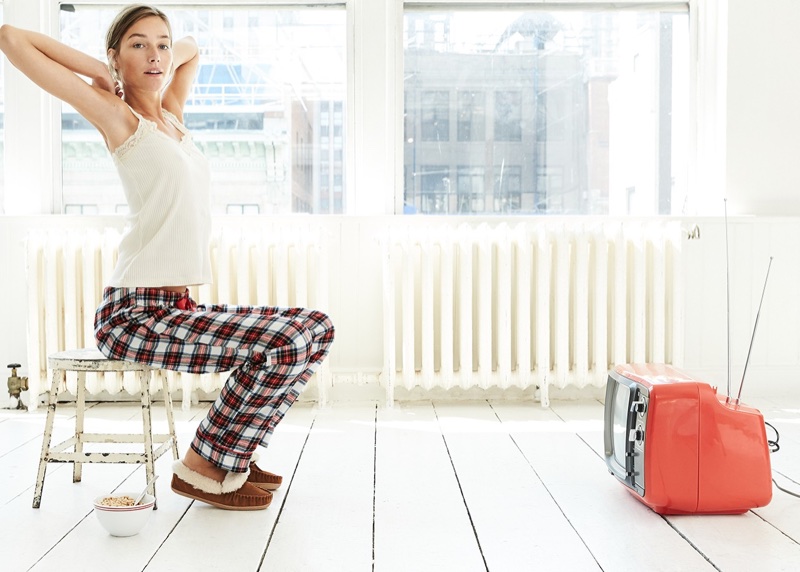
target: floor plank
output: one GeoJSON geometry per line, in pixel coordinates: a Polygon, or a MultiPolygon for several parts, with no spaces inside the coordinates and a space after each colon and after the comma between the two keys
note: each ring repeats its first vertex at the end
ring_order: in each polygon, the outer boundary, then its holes
{"type": "Polygon", "coordinates": [[[800,562],[800,546],[771,525],[752,512],[741,515],[716,515],[669,517],[671,523],[721,570],[735,572],[748,572],[757,570],[761,572],[784,571],[796,571],[800,562]],[[770,547],[766,551],[759,547],[770,547]]]}
{"type": "Polygon", "coordinates": [[[328,572],[356,572],[370,570],[372,557],[372,515],[374,468],[375,405],[358,407],[348,406],[321,409],[317,413],[271,538],[260,570],[282,572],[321,570],[328,572]]]}
{"type": "MultiPolygon", "coordinates": [[[[20,428],[20,440],[15,442],[13,436],[9,436],[5,441],[7,445],[6,452],[0,456],[0,463],[4,469],[0,473],[0,505],[10,502],[30,489],[30,502],[32,502],[33,492],[32,484],[35,484],[42,445],[42,435],[45,422],[43,416],[38,420],[41,425],[37,435],[31,434],[31,425],[26,422],[20,428]]],[[[74,433],[74,423],[69,414],[59,414],[54,422],[53,443],[58,442],[68,437],[74,433]]],[[[71,481],[71,467],[63,464],[50,464],[47,469],[43,499],[49,495],[49,483],[59,478],[65,468],[69,469],[70,474],[67,478],[71,481]]]]}
{"type": "MultiPolygon", "coordinates": [[[[5,415],[0,415],[0,457],[6,454],[20,446],[32,441],[37,441],[41,446],[41,438],[45,422],[45,415],[38,412],[34,413],[20,412],[5,412],[5,415]]],[[[72,416],[61,414],[59,418],[68,419],[72,416]]]]}
{"type": "MultiPolygon", "coordinates": [[[[495,412],[487,402],[467,404],[436,403],[436,412],[479,538],[481,548],[489,570],[516,572],[520,570],[599,570],[599,566],[575,530],[566,519],[551,495],[508,433],[495,412]]],[[[541,407],[531,402],[530,407],[541,407]]]]}
{"type": "Polygon", "coordinates": [[[432,405],[428,403],[403,405],[379,410],[376,459],[375,502],[375,572],[436,571],[450,570],[467,571],[486,571],[485,566],[432,405]]]}

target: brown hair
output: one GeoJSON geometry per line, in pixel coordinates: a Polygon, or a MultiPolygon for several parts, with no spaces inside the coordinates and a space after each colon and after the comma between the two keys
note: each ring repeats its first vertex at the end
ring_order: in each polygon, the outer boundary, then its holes
{"type": "Polygon", "coordinates": [[[161,18],[166,25],[170,36],[172,35],[172,29],[168,18],[164,12],[152,6],[139,4],[141,5],[130,5],[119,12],[110,26],[107,32],[106,39],[106,52],[109,58],[109,69],[116,80],[116,73],[111,62],[109,51],[111,50],[118,54],[120,44],[125,34],[135,23],[144,18],[154,16],[161,18]]]}

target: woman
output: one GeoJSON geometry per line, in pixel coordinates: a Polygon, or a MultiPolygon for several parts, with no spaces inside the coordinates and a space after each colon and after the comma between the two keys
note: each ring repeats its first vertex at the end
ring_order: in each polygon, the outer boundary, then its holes
{"type": "Polygon", "coordinates": [[[0,47],[12,64],[45,90],[69,104],[95,126],[102,135],[119,172],[130,209],[129,223],[120,244],[118,260],[95,317],[95,334],[99,349],[110,358],[142,362],[154,367],[192,373],[233,370],[183,458],[173,464],[172,490],[178,494],[229,510],[262,510],[270,504],[273,491],[281,485],[281,477],[259,469],[253,455],[258,444],[266,446],[274,429],[327,354],[334,337],[334,327],[325,313],[299,308],[288,309],[218,305],[198,306],[189,296],[187,286],[211,282],[209,243],[210,230],[208,165],[183,124],[183,111],[199,62],[196,41],[188,37],[173,43],[170,23],[165,14],[153,6],[135,5],[123,9],[109,28],[106,41],[108,65],[41,34],[4,25],[0,29],[0,47]]]}

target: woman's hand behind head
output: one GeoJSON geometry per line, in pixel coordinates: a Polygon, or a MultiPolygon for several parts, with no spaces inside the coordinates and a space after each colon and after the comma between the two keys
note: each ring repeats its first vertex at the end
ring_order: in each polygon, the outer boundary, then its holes
{"type": "Polygon", "coordinates": [[[110,73],[107,73],[102,75],[97,76],[92,79],[92,86],[97,89],[111,93],[119,96],[121,92],[121,87],[119,83],[113,79],[110,73]]]}

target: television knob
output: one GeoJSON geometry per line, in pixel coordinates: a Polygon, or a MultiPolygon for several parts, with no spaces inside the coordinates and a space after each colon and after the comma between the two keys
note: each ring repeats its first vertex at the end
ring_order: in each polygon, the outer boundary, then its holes
{"type": "Polygon", "coordinates": [[[644,440],[644,432],[642,428],[637,428],[635,429],[631,429],[629,435],[629,441],[634,442],[638,442],[644,440]]]}
{"type": "Polygon", "coordinates": [[[638,413],[640,414],[645,412],[647,407],[647,403],[643,400],[632,402],[631,407],[631,412],[638,413]]]}

